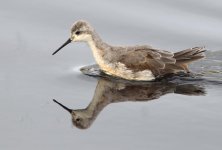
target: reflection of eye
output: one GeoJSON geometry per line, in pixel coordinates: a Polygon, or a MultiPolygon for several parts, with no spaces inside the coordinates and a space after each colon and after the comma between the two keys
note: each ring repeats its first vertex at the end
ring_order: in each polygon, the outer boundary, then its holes
{"type": "Polygon", "coordinates": [[[77,31],[76,34],[77,35],[81,34],[81,31],[77,31]]]}
{"type": "Polygon", "coordinates": [[[80,118],[77,118],[76,121],[79,122],[80,120],[80,118]]]}

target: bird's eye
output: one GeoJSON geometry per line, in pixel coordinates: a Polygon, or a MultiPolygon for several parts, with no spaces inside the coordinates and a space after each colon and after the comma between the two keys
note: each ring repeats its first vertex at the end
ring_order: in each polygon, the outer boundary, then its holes
{"type": "Polygon", "coordinates": [[[82,34],[81,33],[81,31],[76,31],[76,35],[82,34]]]}
{"type": "Polygon", "coordinates": [[[80,120],[80,118],[77,118],[76,121],[79,122],[80,120]]]}

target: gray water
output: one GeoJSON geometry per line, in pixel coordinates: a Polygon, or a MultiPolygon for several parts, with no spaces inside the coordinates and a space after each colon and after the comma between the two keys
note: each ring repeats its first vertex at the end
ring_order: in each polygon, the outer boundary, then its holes
{"type": "Polygon", "coordinates": [[[0,2],[1,33],[0,38],[0,89],[1,93],[0,100],[0,149],[4,150],[49,149],[79,149],[83,150],[90,149],[121,149],[182,150],[219,150],[222,146],[222,119],[221,82],[222,78],[221,71],[222,46],[221,42],[222,36],[222,2],[218,0],[191,0],[177,1],[173,0],[163,1],[159,0],[123,1],[114,0],[110,1],[105,0],[101,1],[71,0],[64,1],[54,0],[34,0],[30,1],[26,0],[14,1],[9,0],[0,2]],[[72,125],[70,115],[51,100],[55,98],[67,106],[74,109],[84,109],[91,101],[99,79],[81,74],[79,68],[95,63],[91,52],[88,46],[82,43],[70,44],[54,57],[50,54],[68,38],[71,24],[80,19],[84,19],[91,23],[107,43],[119,45],[149,44],[162,49],[176,51],[196,46],[205,46],[208,50],[207,59],[192,65],[192,70],[202,75],[199,83],[188,81],[196,86],[201,86],[202,94],[192,95],[180,93],[175,93],[175,89],[161,93],[155,100],[139,102],[129,101],[114,103],[106,106],[98,115],[89,128],[82,130],[72,125]]]}

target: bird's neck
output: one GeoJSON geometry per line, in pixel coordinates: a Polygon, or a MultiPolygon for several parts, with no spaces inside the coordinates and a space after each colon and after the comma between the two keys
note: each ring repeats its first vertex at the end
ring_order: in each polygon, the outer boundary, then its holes
{"type": "Polygon", "coordinates": [[[99,63],[99,65],[102,64],[105,60],[105,56],[109,55],[111,47],[111,46],[104,42],[95,31],[91,36],[87,42],[88,42],[88,44],[90,47],[93,53],[93,55],[98,65],[99,63]]]}
{"type": "Polygon", "coordinates": [[[91,47],[93,51],[107,51],[105,50],[111,46],[109,45],[102,40],[98,34],[94,31],[91,36],[91,37],[88,41],[89,46],[91,47]]]}

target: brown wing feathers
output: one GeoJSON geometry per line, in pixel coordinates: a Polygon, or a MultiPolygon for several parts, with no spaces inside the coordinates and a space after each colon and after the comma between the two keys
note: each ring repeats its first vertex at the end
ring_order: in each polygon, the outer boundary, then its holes
{"type": "Polygon", "coordinates": [[[154,75],[156,76],[160,76],[169,73],[173,73],[184,70],[188,72],[188,63],[203,58],[204,56],[203,52],[205,52],[205,51],[204,47],[195,47],[193,48],[184,50],[179,52],[173,53],[167,51],[154,49],[152,48],[143,49],[139,49],[131,51],[129,51],[120,57],[120,61],[118,62],[124,63],[127,68],[132,70],[133,71],[142,71],[147,69],[151,70],[154,75]]]}
{"type": "Polygon", "coordinates": [[[186,64],[197,60],[205,57],[204,52],[206,51],[204,47],[193,47],[195,48],[188,49],[178,52],[174,53],[174,58],[176,59],[176,63],[179,64],[179,63],[186,64]]]}

